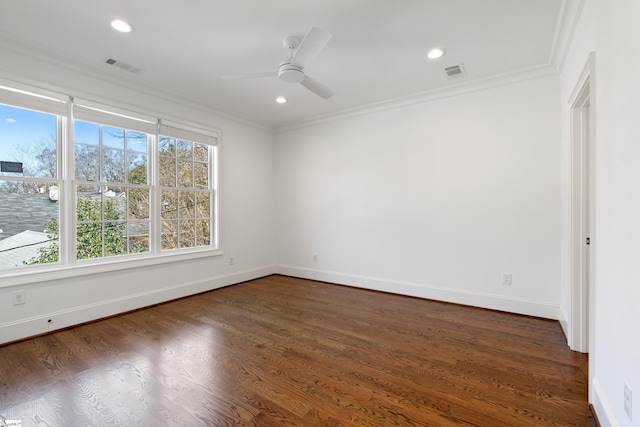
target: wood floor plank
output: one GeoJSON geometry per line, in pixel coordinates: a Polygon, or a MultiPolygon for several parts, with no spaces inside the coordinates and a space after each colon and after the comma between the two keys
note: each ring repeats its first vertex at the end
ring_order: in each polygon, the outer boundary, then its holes
{"type": "Polygon", "coordinates": [[[558,322],[517,315],[274,275],[0,347],[0,416],[22,420],[25,426],[328,426],[596,426],[587,403],[587,356],[569,351],[558,322]]]}

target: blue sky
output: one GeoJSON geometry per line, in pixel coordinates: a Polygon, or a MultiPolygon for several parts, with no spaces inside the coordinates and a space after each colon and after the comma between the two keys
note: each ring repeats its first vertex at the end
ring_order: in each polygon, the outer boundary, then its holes
{"type": "Polygon", "coordinates": [[[55,137],[56,133],[56,119],[54,115],[47,114],[0,104],[0,160],[5,161],[14,161],[13,150],[20,145],[24,146],[33,144],[36,141],[43,138],[55,137]]]}

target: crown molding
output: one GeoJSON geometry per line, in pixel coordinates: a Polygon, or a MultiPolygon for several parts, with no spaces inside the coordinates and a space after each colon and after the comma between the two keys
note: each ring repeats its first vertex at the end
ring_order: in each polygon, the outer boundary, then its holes
{"type": "Polygon", "coordinates": [[[551,76],[558,75],[558,70],[551,65],[543,65],[522,70],[493,76],[488,78],[475,80],[443,88],[418,93],[407,96],[395,98],[359,107],[295,122],[280,126],[275,129],[276,133],[280,133],[337,120],[394,109],[411,105],[424,103],[474,92],[551,76]]]}
{"type": "Polygon", "coordinates": [[[550,56],[549,61],[557,70],[561,71],[569,51],[585,5],[588,0],[562,0],[561,10],[557,24],[552,50],[550,56]]]}

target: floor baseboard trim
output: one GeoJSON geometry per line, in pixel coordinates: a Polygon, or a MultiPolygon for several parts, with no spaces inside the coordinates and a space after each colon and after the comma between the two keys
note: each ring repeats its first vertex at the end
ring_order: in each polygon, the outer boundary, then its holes
{"type": "Polygon", "coordinates": [[[196,281],[178,284],[147,292],[129,295],[123,297],[72,308],[65,310],[43,314],[38,316],[18,320],[0,325],[0,345],[47,333],[142,308],[239,283],[275,274],[275,266],[266,266],[203,279],[196,281]]]}
{"type": "Polygon", "coordinates": [[[311,269],[282,265],[277,265],[275,269],[278,274],[345,285],[398,294],[459,304],[556,320],[559,320],[559,307],[548,303],[489,294],[426,285],[422,284],[335,272],[311,269]]]}
{"type": "Polygon", "coordinates": [[[591,381],[592,395],[593,399],[592,406],[601,427],[620,427],[616,419],[597,377],[591,381]]]}
{"type": "Polygon", "coordinates": [[[561,328],[569,346],[571,347],[571,340],[572,338],[568,320],[563,311],[563,310],[559,309],[558,312],[558,318],[561,328]]]}

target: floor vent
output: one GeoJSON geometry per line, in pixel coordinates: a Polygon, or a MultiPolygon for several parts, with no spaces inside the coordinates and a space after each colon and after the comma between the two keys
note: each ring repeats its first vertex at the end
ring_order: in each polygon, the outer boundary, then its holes
{"type": "Polygon", "coordinates": [[[142,70],[141,69],[122,62],[111,58],[110,58],[105,61],[106,64],[114,66],[129,72],[134,73],[136,74],[141,72],[142,70]]]}
{"type": "Polygon", "coordinates": [[[465,75],[465,72],[463,67],[462,64],[458,64],[460,65],[457,65],[445,68],[446,75],[450,78],[456,78],[465,75]]]}

